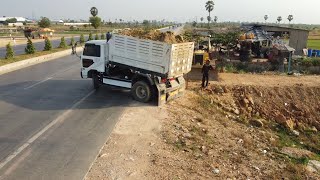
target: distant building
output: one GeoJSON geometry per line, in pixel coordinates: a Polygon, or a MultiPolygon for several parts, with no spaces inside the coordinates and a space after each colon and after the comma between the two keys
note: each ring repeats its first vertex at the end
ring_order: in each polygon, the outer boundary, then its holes
{"type": "Polygon", "coordinates": [[[52,23],[56,23],[61,24],[65,22],[62,20],[51,20],[52,23]]]}
{"type": "Polygon", "coordinates": [[[7,22],[5,21],[9,19],[16,18],[17,19],[17,23],[30,22],[32,22],[28,19],[23,17],[10,17],[2,16],[4,17],[0,17],[0,24],[4,24],[2,23],[7,22]]]}
{"type": "Polygon", "coordinates": [[[66,26],[78,26],[87,25],[91,25],[91,23],[63,23],[65,27],[66,26]]]}
{"type": "Polygon", "coordinates": [[[309,34],[309,31],[304,29],[300,29],[288,27],[285,27],[260,24],[246,24],[248,25],[243,25],[243,27],[256,27],[260,28],[269,33],[275,38],[279,36],[280,37],[282,37],[286,36],[289,40],[289,41],[288,45],[296,50],[295,53],[297,55],[303,55],[303,49],[307,47],[307,42],[309,34]]]}
{"type": "Polygon", "coordinates": [[[24,26],[22,22],[18,22],[16,23],[8,23],[8,26],[11,27],[20,27],[24,26]]]}

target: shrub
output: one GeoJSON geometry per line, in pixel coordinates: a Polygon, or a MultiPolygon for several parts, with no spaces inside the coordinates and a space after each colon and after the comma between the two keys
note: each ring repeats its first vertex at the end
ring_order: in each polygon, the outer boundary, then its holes
{"type": "Polygon", "coordinates": [[[52,50],[52,45],[50,40],[48,39],[50,38],[46,38],[45,40],[45,44],[44,51],[48,51],[52,50]]]}
{"type": "Polygon", "coordinates": [[[66,46],[65,38],[63,37],[62,36],[61,41],[59,47],[60,48],[65,48],[66,46]]]}
{"type": "Polygon", "coordinates": [[[91,31],[88,38],[88,41],[93,40],[93,37],[91,31]]]}
{"type": "Polygon", "coordinates": [[[5,59],[12,59],[14,56],[14,52],[12,47],[10,43],[9,42],[6,46],[6,54],[5,59]]]}
{"type": "Polygon", "coordinates": [[[312,58],[311,62],[313,66],[320,66],[320,58],[312,58]]]}
{"type": "Polygon", "coordinates": [[[80,42],[82,45],[85,41],[84,36],[82,33],[80,36],[80,42]]]}
{"type": "Polygon", "coordinates": [[[97,33],[95,36],[95,40],[99,40],[99,37],[97,33]]]}
{"type": "Polygon", "coordinates": [[[36,51],[34,46],[31,40],[31,39],[28,38],[27,45],[25,49],[25,53],[28,54],[34,54],[35,52],[36,51]]]}
{"type": "Polygon", "coordinates": [[[69,46],[73,46],[75,43],[74,37],[72,36],[70,40],[70,42],[69,46]]]}
{"type": "Polygon", "coordinates": [[[101,39],[103,40],[106,39],[105,34],[103,32],[101,35],[101,39]]]}

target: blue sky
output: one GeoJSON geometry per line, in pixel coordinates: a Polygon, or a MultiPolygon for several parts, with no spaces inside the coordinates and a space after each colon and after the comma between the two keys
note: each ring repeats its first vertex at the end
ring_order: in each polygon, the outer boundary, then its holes
{"type": "MultiPolygon", "coordinates": [[[[88,19],[90,7],[95,6],[99,9],[99,16],[106,20],[122,19],[129,20],[133,20],[154,19],[159,20],[164,19],[178,21],[192,21],[207,16],[204,6],[206,0],[76,0],[2,0],[0,7],[0,16],[17,16],[32,17],[33,15],[37,17],[44,16],[54,19],[88,19]]],[[[320,10],[320,0],[235,0],[215,0],[215,8],[213,12],[213,16],[218,16],[220,21],[248,21],[252,22],[263,21],[263,17],[266,13],[270,17],[268,21],[272,22],[276,21],[277,16],[282,16],[287,23],[286,17],[290,14],[294,15],[294,23],[320,24],[319,12],[320,10]]]]}

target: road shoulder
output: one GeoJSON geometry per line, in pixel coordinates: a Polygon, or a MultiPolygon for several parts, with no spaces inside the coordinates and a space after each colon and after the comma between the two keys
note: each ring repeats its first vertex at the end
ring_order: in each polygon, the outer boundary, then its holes
{"type": "Polygon", "coordinates": [[[161,143],[160,133],[161,129],[161,119],[166,118],[167,114],[165,109],[154,106],[147,106],[145,107],[133,107],[127,108],[123,115],[120,119],[111,136],[102,149],[92,167],[88,173],[85,179],[89,180],[96,179],[142,179],[140,178],[150,179],[154,178],[147,172],[152,165],[153,157],[161,143]]]}

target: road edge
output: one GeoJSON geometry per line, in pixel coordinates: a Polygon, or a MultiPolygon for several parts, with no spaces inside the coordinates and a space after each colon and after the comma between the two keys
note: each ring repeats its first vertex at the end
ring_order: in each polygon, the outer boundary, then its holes
{"type": "Polygon", "coordinates": [[[82,180],[86,180],[86,178],[93,166],[96,161],[99,157],[99,156],[101,153],[104,147],[111,137],[112,133],[113,135],[114,130],[120,122],[124,116],[127,112],[130,107],[125,107],[122,113],[118,119],[117,123],[114,126],[110,134],[106,139],[106,140],[99,150],[99,151],[96,156],[94,160],[91,163],[87,171],[83,177],[82,180]]]}
{"type": "Polygon", "coordinates": [[[71,49],[67,49],[69,50],[66,50],[58,52],[45,55],[28,59],[12,63],[6,65],[0,66],[0,75],[15,71],[23,68],[49,61],[54,60],[58,58],[66,56],[71,54],[72,50],[71,49]]]}

